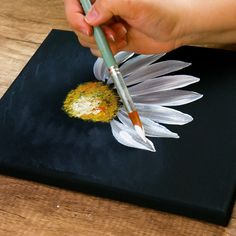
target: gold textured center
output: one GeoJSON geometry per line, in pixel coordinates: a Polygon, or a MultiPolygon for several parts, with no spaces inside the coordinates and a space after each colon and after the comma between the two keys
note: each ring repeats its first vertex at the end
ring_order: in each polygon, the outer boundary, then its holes
{"type": "Polygon", "coordinates": [[[71,117],[80,118],[84,120],[88,120],[96,122],[108,122],[112,120],[116,115],[118,111],[119,105],[119,99],[115,91],[111,89],[106,85],[101,82],[88,82],[78,86],[76,89],[70,91],[67,96],[64,102],[63,106],[63,110],[71,117]]]}

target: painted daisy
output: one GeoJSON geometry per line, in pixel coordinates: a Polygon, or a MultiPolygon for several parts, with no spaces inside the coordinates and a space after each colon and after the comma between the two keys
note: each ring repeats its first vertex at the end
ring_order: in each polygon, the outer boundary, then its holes
{"type": "MultiPolygon", "coordinates": [[[[166,54],[150,55],[139,55],[135,57],[133,53],[125,52],[120,52],[115,57],[125,81],[139,114],[147,137],[179,138],[177,133],[172,132],[161,124],[166,124],[183,125],[192,121],[194,119],[189,115],[168,107],[170,106],[177,106],[189,103],[199,99],[203,96],[199,93],[178,89],[197,82],[200,79],[189,75],[168,75],[168,74],[182,69],[192,64],[181,61],[170,60],[155,62],[166,54]]],[[[93,68],[95,77],[98,81],[88,82],[80,85],[69,93],[63,104],[63,109],[69,116],[97,122],[110,122],[112,133],[118,142],[124,145],[135,148],[147,150],[155,152],[156,150],[151,140],[147,139],[146,142],[137,135],[123,105],[118,96],[103,59],[98,58],[95,63],[93,68]]]]}

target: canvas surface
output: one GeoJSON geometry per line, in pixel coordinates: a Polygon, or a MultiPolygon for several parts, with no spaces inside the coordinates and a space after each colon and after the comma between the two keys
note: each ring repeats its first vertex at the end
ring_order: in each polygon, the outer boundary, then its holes
{"type": "Polygon", "coordinates": [[[236,53],[228,51],[187,47],[176,50],[163,57],[161,60],[174,59],[192,62],[192,66],[180,72],[202,78],[199,83],[185,88],[205,95],[202,99],[177,109],[194,116],[194,121],[184,126],[169,126],[170,129],[180,135],[180,139],[152,139],[157,149],[155,153],[129,148],[118,143],[112,135],[110,124],[95,123],[69,118],[61,109],[63,101],[69,91],[84,81],[95,80],[92,69],[95,58],[91,55],[90,51],[80,46],[74,34],[70,32],[54,30],[49,35],[35,54],[30,60],[0,101],[0,171],[4,173],[47,183],[100,195],[201,219],[224,225],[228,223],[235,198],[236,170],[236,71],[235,67],[236,53]]]}

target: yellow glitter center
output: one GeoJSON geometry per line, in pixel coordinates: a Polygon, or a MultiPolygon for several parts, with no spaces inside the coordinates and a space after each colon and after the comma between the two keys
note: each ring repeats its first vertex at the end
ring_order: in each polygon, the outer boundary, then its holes
{"type": "Polygon", "coordinates": [[[67,96],[64,102],[63,106],[63,110],[71,117],[80,118],[84,120],[88,120],[96,122],[108,122],[112,120],[116,116],[119,106],[118,97],[114,90],[111,89],[106,85],[100,82],[88,82],[78,86],[76,89],[70,91],[67,96]]]}

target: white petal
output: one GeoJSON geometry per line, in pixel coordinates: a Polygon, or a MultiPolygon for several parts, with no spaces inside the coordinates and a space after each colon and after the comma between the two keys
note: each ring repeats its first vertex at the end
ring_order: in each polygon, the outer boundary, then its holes
{"type": "Polygon", "coordinates": [[[98,58],[95,63],[93,67],[93,71],[96,78],[101,81],[105,81],[105,79],[108,79],[109,75],[109,73],[107,69],[103,59],[102,58],[98,58]]]}
{"type": "MultiPolygon", "coordinates": [[[[162,137],[175,138],[179,138],[178,134],[172,132],[165,127],[155,122],[148,118],[141,116],[140,116],[145,132],[146,136],[151,137],[162,137]]],[[[128,127],[132,127],[132,123],[128,117],[127,113],[123,110],[119,111],[121,112],[118,112],[117,116],[122,123],[128,127]]]]}
{"type": "Polygon", "coordinates": [[[148,139],[147,138],[145,143],[137,134],[135,130],[130,128],[115,120],[113,120],[110,122],[111,126],[113,135],[117,140],[120,143],[126,146],[127,146],[140,149],[148,150],[154,152],[156,151],[154,146],[152,142],[148,139]]]}
{"type": "Polygon", "coordinates": [[[183,90],[168,90],[170,91],[165,91],[147,94],[133,97],[133,101],[137,103],[153,104],[165,106],[177,106],[187,104],[197,100],[201,98],[203,96],[200,94],[195,92],[183,90]]]}
{"type": "Polygon", "coordinates": [[[200,79],[193,76],[185,75],[171,75],[169,76],[164,76],[146,80],[141,83],[138,84],[131,87],[129,87],[129,91],[132,96],[143,95],[155,92],[160,91],[170,90],[184,87],[194,83],[198,82],[200,79]]]}
{"type": "Polygon", "coordinates": [[[157,137],[174,138],[179,138],[178,134],[173,132],[172,132],[165,127],[161,125],[156,122],[152,121],[151,119],[142,117],[141,119],[145,130],[145,134],[150,137],[157,137]]]}
{"type": "Polygon", "coordinates": [[[134,55],[134,53],[123,51],[118,53],[115,55],[115,58],[118,65],[124,62],[130,58],[134,55]]]}
{"type": "Polygon", "coordinates": [[[189,115],[176,110],[158,105],[152,104],[141,104],[139,103],[135,105],[140,115],[148,118],[152,120],[160,123],[169,124],[182,125],[190,122],[194,119],[189,115]]]}
{"type": "Polygon", "coordinates": [[[131,128],[132,127],[132,123],[130,119],[128,117],[127,112],[123,111],[125,110],[120,110],[117,114],[117,116],[122,123],[126,126],[131,128]]]}
{"type": "Polygon", "coordinates": [[[127,76],[127,75],[140,69],[145,66],[149,65],[159,59],[166,54],[164,53],[160,54],[152,55],[140,55],[131,59],[125,63],[120,67],[120,70],[123,75],[123,76],[127,76]]]}
{"type": "MultiPolygon", "coordinates": [[[[132,73],[136,72],[138,70],[142,71],[142,69],[161,58],[161,57],[165,55],[165,53],[160,53],[162,54],[146,55],[140,55],[129,60],[122,65],[120,67],[120,71],[123,77],[127,76],[132,73]]],[[[110,84],[112,83],[112,79],[111,78],[108,80],[108,84],[110,84]]]]}
{"type": "Polygon", "coordinates": [[[164,61],[153,64],[146,66],[139,70],[138,71],[136,67],[136,71],[128,76],[125,80],[126,85],[131,85],[136,84],[143,81],[167,74],[173,72],[180,70],[191,65],[191,63],[181,62],[183,61],[171,60],[167,60],[169,61],[164,61]]]}

